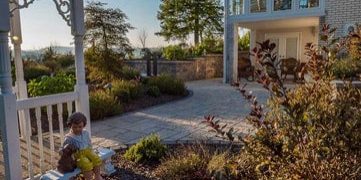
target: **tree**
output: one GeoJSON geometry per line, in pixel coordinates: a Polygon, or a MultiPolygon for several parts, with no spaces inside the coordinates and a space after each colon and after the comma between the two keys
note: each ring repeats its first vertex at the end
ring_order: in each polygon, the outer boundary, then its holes
{"type": "Polygon", "coordinates": [[[194,36],[194,43],[197,45],[205,35],[209,36],[211,34],[221,32],[223,31],[222,21],[223,13],[223,8],[221,5],[220,0],[161,0],[160,10],[158,11],[158,15],[157,17],[160,21],[161,31],[155,34],[165,37],[166,40],[174,39],[178,39],[182,40],[186,39],[188,35],[193,34],[194,36]]]}
{"type": "Polygon", "coordinates": [[[130,29],[134,29],[126,20],[128,19],[126,15],[119,9],[105,8],[106,3],[96,2],[91,2],[85,9],[85,25],[86,27],[85,42],[89,45],[94,49],[98,49],[106,54],[113,52],[124,58],[125,54],[132,50],[132,49],[129,43],[129,40],[126,36],[130,29]]]}
{"type": "Polygon", "coordinates": [[[146,47],[146,41],[148,37],[148,34],[145,29],[142,29],[138,34],[138,38],[141,43],[143,49],[147,48],[146,47]]]}

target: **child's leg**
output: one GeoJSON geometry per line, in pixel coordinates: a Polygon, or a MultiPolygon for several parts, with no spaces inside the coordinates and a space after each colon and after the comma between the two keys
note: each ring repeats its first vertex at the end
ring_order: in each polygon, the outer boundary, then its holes
{"type": "Polygon", "coordinates": [[[103,180],[102,176],[101,178],[100,166],[95,166],[97,167],[94,167],[93,171],[95,176],[95,180],[103,180]]]}

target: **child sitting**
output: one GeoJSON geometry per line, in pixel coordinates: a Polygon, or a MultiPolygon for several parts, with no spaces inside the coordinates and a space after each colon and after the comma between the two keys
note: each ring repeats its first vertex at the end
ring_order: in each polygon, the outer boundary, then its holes
{"type": "Polygon", "coordinates": [[[84,129],[87,121],[85,115],[79,112],[74,112],[68,119],[67,124],[71,129],[69,133],[65,137],[63,147],[69,144],[76,146],[79,150],[74,154],[76,161],[76,166],[81,169],[85,179],[88,180],[93,179],[93,173],[96,180],[102,180],[100,173],[100,166],[102,165],[102,161],[98,155],[92,150],[92,146],[90,137],[88,132],[84,129]]]}

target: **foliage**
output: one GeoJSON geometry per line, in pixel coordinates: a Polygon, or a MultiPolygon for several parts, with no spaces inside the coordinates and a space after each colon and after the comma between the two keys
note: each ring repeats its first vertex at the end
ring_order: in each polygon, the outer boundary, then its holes
{"type": "Polygon", "coordinates": [[[361,74],[361,60],[352,59],[350,58],[345,58],[347,59],[342,59],[338,60],[333,64],[332,69],[333,75],[338,79],[342,79],[346,78],[347,79],[355,77],[357,77],[357,75],[361,74]]]}
{"type": "Polygon", "coordinates": [[[84,54],[86,67],[88,71],[87,76],[91,84],[98,84],[103,85],[117,79],[121,79],[122,75],[122,68],[123,64],[121,60],[119,59],[118,59],[117,55],[112,52],[108,52],[107,55],[108,58],[104,58],[103,52],[101,51],[97,48],[90,48],[86,50],[84,54]]]}
{"type": "Polygon", "coordinates": [[[249,31],[245,34],[243,35],[245,36],[240,37],[238,43],[238,49],[241,51],[249,51],[250,49],[250,33],[249,31]]]}
{"type": "Polygon", "coordinates": [[[75,64],[75,59],[74,55],[73,55],[69,53],[69,54],[62,55],[58,55],[56,59],[57,63],[63,68],[67,68],[75,65],[74,62],[75,64]]]}
{"type": "Polygon", "coordinates": [[[189,57],[187,51],[179,45],[170,45],[166,47],[163,50],[162,56],[166,59],[169,60],[184,60],[188,58],[189,57]]]}
{"type": "Polygon", "coordinates": [[[76,80],[75,81],[75,76],[71,75],[66,75],[61,73],[54,76],[55,77],[43,76],[43,77],[39,79],[35,79],[31,80],[28,84],[28,88],[29,94],[32,97],[41,96],[60,93],[73,91],[76,80]]]}
{"type": "Polygon", "coordinates": [[[35,63],[37,62],[29,61],[24,61],[24,79],[28,82],[33,79],[40,78],[38,77],[45,76],[49,76],[51,74],[51,70],[47,67],[41,64],[35,63]]]}
{"type": "Polygon", "coordinates": [[[147,91],[147,95],[154,97],[158,97],[161,96],[161,93],[158,87],[156,86],[152,86],[148,87],[147,91]]]}
{"type": "Polygon", "coordinates": [[[104,59],[108,59],[108,56],[116,55],[124,58],[126,54],[132,51],[128,38],[126,36],[130,29],[134,29],[127,21],[127,16],[119,9],[107,8],[105,7],[106,3],[96,2],[91,2],[86,6],[85,11],[85,28],[86,26],[85,42],[93,48],[97,47],[103,56],[104,59]],[[116,51],[113,50],[116,49],[116,51]]]}
{"type": "Polygon", "coordinates": [[[122,79],[129,80],[135,80],[140,77],[140,72],[135,69],[128,66],[124,66],[122,67],[122,71],[121,73],[122,79]]]}
{"type": "Polygon", "coordinates": [[[360,60],[361,62],[361,24],[356,24],[356,30],[355,28],[354,32],[350,32],[350,33],[346,40],[346,43],[348,51],[351,57],[351,58],[360,60]]]}
{"type": "Polygon", "coordinates": [[[122,107],[121,105],[116,98],[109,93],[102,90],[99,90],[94,92],[90,92],[89,97],[90,114],[93,121],[94,120],[103,119],[103,118],[121,113],[122,111],[122,107]]]}
{"type": "Polygon", "coordinates": [[[324,42],[320,48],[308,43],[306,49],[310,60],[307,65],[308,72],[312,72],[313,82],[298,86],[293,89],[286,88],[277,72],[277,54],[273,51],[276,45],[268,40],[262,43],[252,51],[257,67],[256,73],[258,77],[258,81],[271,94],[266,108],[257,102],[256,97],[242,87],[239,91],[251,105],[251,111],[247,119],[256,130],[245,137],[238,136],[218,123],[211,118],[204,121],[208,124],[218,133],[234,141],[238,139],[244,143],[244,148],[239,155],[237,162],[238,166],[234,173],[239,175],[241,179],[251,177],[258,179],[357,179],[361,177],[360,159],[361,145],[361,91],[348,84],[343,88],[337,89],[330,83],[333,78],[332,67],[338,54],[342,51],[344,43],[332,38],[336,29],[331,29],[329,25],[323,25],[321,38],[324,42]],[[321,53],[328,56],[320,56],[321,53]]]}
{"type": "Polygon", "coordinates": [[[199,0],[195,1],[183,0],[172,1],[166,0],[162,0],[158,13],[157,17],[161,24],[161,31],[156,34],[163,36],[166,40],[175,39],[185,40],[189,34],[194,34],[194,44],[197,45],[200,41],[201,38],[207,35],[223,31],[222,22],[223,12],[223,8],[219,0],[199,0]]]}
{"type": "Polygon", "coordinates": [[[138,143],[132,146],[128,149],[124,155],[125,158],[132,161],[136,162],[140,162],[144,163],[145,162],[158,161],[165,155],[166,151],[166,146],[161,143],[160,138],[158,135],[153,134],[151,135],[141,139],[138,143]]]}
{"type": "Polygon", "coordinates": [[[116,97],[122,102],[128,102],[132,99],[136,99],[140,97],[144,94],[144,92],[142,84],[136,81],[132,80],[133,81],[117,80],[119,81],[114,81],[112,84],[112,94],[116,97]]]}
{"type": "Polygon", "coordinates": [[[173,95],[184,95],[186,92],[186,90],[184,82],[178,79],[172,77],[168,75],[161,75],[159,76],[150,78],[147,83],[149,84],[146,84],[150,86],[154,86],[158,87],[161,92],[166,94],[173,95]]]}
{"type": "Polygon", "coordinates": [[[223,40],[219,38],[209,37],[204,39],[203,40],[200,44],[199,44],[195,46],[192,50],[193,55],[196,56],[201,56],[205,54],[212,53],[223,53],[223,40]]]}
{"type": "Polygon", "coordinates": [[[208,172],[213,178],[214,179],[218,180],[227,179],[237,179],[236,175],[232,173],[234,172],[236,167],[234,162],[233,161],[234,158],[230,156],[228,152],[222,152],[224,153],[215,154],[212,156],[208,163],[207,168],[208,172]]]}
{"type": "Polygon", "coordinates": [[[173,153],[161,161],[163,162],[159,165],[157,169],[158,177],[161,177],[161,179],[209,179],[207,172],[207,164],[210,158],[210,153],[202,147],[197,146],[192,148],[186,148],[182,149],[178,152],[173,153]],[[195,148],[198,147],[198,149],[195,148]]]}

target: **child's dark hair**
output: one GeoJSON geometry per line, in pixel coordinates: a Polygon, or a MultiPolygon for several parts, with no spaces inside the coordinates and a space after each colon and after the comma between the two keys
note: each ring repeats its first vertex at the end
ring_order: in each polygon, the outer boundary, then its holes
{"type": "Polygon", "coordinates": [[[79,112],[73,112],[75,113],[71,114],[67,121],[67,126],[69,127],[73,124],[78,124],[82,122],[83,122],[84,126],[86,126],[87,122],[86,116],[83,113],[79,112]]]}

